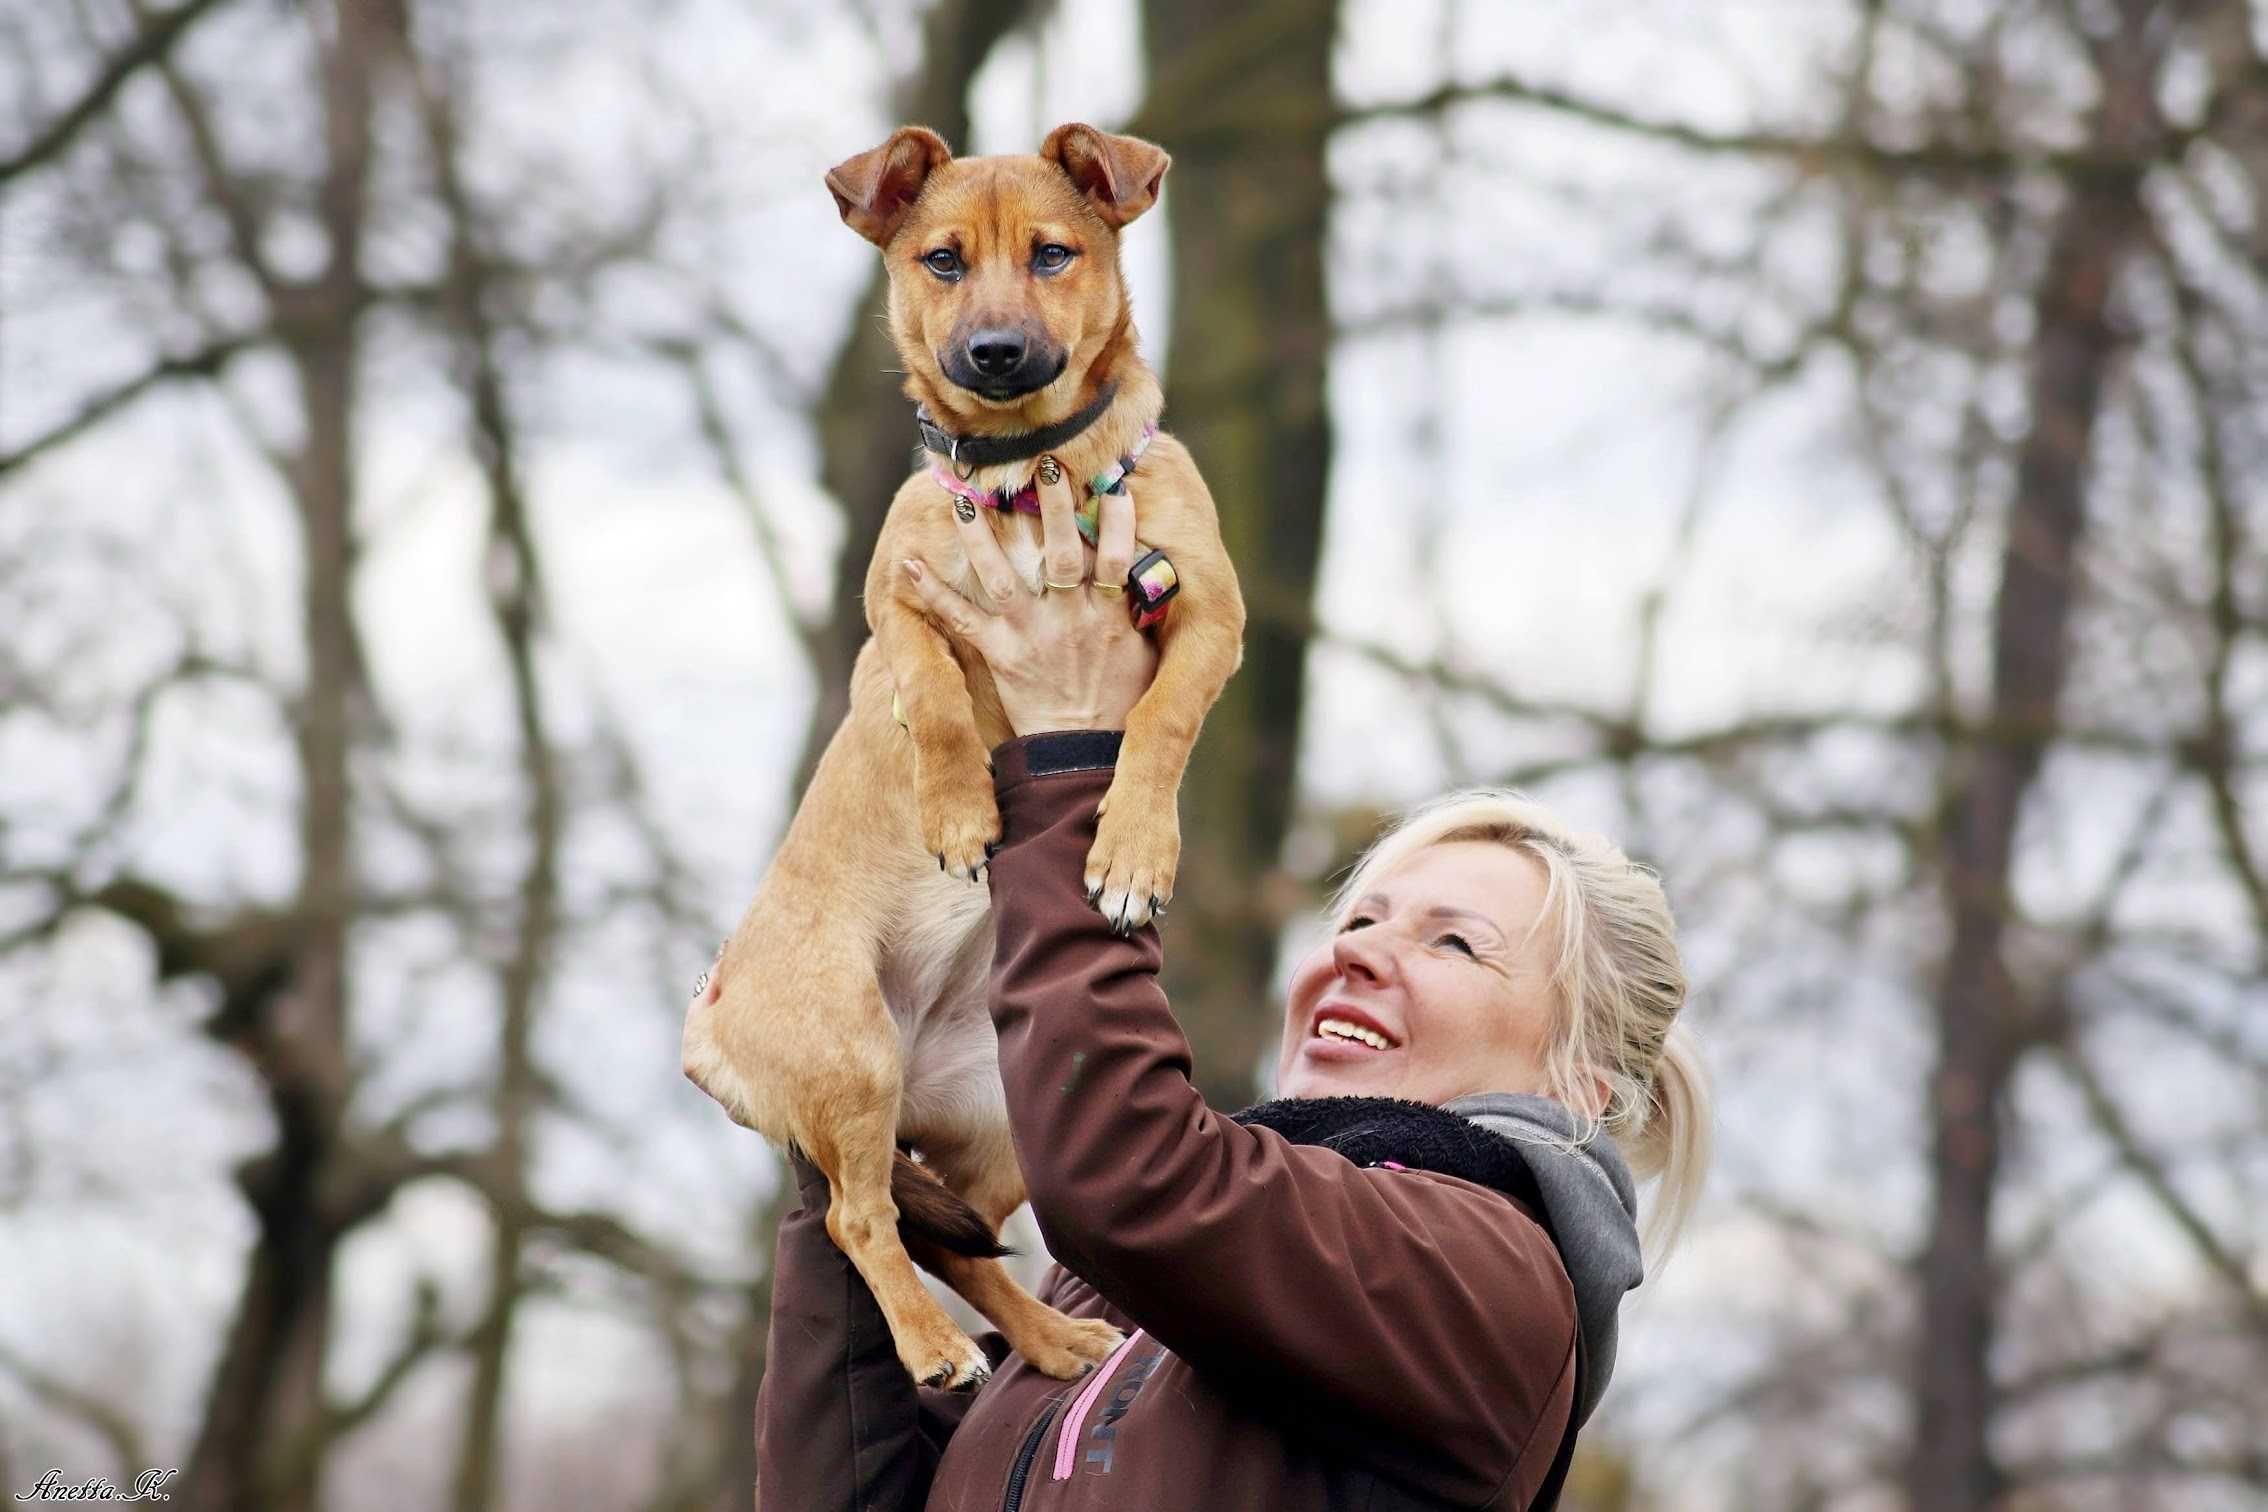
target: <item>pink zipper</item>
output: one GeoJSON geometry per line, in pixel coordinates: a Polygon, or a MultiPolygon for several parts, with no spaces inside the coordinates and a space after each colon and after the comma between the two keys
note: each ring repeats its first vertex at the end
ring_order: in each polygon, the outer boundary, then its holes
{"type": "Polygon", "coordinates": [[[1143,1335],[1138,1328],[1108,1358],[1074,1400],[1061,1428],[1052,1476],[1053,1481],[1065,1481],[1071,1476],[1078,1443],[1086,1418],[1094,1403],[1129,1352],[1143,1335]]]}

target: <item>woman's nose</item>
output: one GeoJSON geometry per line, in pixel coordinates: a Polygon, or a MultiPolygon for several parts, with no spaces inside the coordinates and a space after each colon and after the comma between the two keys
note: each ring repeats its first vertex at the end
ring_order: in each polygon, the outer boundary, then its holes
{"type": "Polygon", "coordinates": [[[1334,963],[1340,974],[1375,981],[1383,981],[1390,970],[1390,957],[1377,935],[1376,925],[1366,929],[1344,930],[1337,935],[1333,947],[1334,963]]]}

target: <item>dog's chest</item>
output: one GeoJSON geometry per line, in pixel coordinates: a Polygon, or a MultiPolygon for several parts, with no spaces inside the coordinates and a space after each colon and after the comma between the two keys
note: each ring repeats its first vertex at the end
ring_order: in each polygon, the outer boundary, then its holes
{"type": "Polygon", "coordinates": [[[907,890],[898,915],[882,946],[881,985],[890,1013],[902,1026],[913,1028],[939,1010],[980,999],[992,957],[993,933],[988,886],[940,874],[924,877],[907,890]]]}

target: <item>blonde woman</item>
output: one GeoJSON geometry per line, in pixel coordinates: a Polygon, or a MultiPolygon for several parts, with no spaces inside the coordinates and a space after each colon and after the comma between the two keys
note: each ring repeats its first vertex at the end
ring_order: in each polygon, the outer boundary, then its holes
{"type": "MultiPolygon", "coordinates": [[[[1230,1117],[1207,1107],[1188,1078],[1188,1048],[1156,981],[1161,941],[1151,928],[1122,937],[1087,899],[1082,871],[1123,724],[1156,665],[1118,596],[1091,586],[1066,484],[1042,490],[1042,583],[1038,591],[1012,568],[982,522],[961,531],[970,566],[996,610],[980,610],[919,563],[907,567],[934,617],[987,658],[1016,738],[993,753],[1005,834],[990,869],[997,942],[990,997],[1007,1102],[1034,1210],[1056,1264],[1041,1295],[1069,1315],[1109,1320],[1126,1342],[1084,1381],[1054,1381],[988,1339],[996,1371],[972,1397],[910,1385],[870,1293],[825,1233],[826,1180],[799,1161],[804,1207],[781,1228],[766,1376],[758,1410],[760,1494],[767,1512],[924,1508],[1085,1509],[1529,1508],[1555,1504],[1574,1442],[1612,1373],[1619,1301],[1674,1238],[1701,1182],[1708,1144],[1708,1089],[1679,1012],[1686,992],[1670,915],[1658,881],[1610,844],[1507,792],[1458,793],[1419,810],[1368,852],[1332,905],[1333,935],[1299,964],[1290,983],[1274,1101],[1230,1117]],[[1646,1247],[1638,1237],[1636,1179],[1657,1179],[1646,1247]]],[[[1103,541],[1131,540],[1123,495],[1105,497],[1103,541]]],[[[1098,559],[1095,580],[1113,586],[1128,564],[1098,559]]]]}

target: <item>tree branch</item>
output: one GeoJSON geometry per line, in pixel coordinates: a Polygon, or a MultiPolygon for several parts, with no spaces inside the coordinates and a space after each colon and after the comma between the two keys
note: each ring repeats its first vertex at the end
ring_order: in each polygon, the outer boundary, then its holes
{"type": "MultiPolygon", "coordinates": [[[[1343,126],[1423,116],[1474,103],[1492,102],[1531,105],[1617,132],[1715,156],[1783,160],[1805,173],[1854,170],[1880,176],[1950,180],[2005,179],[2025,171],[2045,171],[2070,181],[2089,179],[2117,182],[2150,165],[2175,159],[2187,146],[2217,130],[2238,90],[2226,90],[2196,125],[2159,132],[2135,146],[2096,144],[2081,148],[2023,145],[1985,147],[1940,140],[1907,147],[1882,143],[1848,128],[1831,136],[1769,130],[1721,133],[1630,111],[1562,89],[1507,74],[1478,84],[1450,83],[1409,99],[1341,109],[1333,124],[1343,126]]],[[[1254,123],[1240,120],[1233,103],[1202,119],[1200,130],[1238,130],[1254,123]]],[[[2254,67],[2252,78],[2268,78],[2268,68],[2254,67]]]]}
{"type": "Polygon", "coordinates": [[[694,397],[700,434],[726,484],[739,499],[784,621],[815,677],[821,670],[823,625],[797,606],[785,551],[766,506],[734,442],[715,383],[698,350],[685,342],[656,343],[658,353],[681,368],[694,397]]]}
{"type": "Polygon", "coordinates": [[[220,0],[183,0],[182,4],[149,20],[130,43],[113,55],[74,101],[13,154],[0,160],[0,185],[30,171],[61,152],[90,121],[106,109],[114,95],[138,71],[165,58],[194,21],[213,8],[220,0]]]}
{"type": "Polygon", "coordinates": [[[2232,1251],[2201,1213],[2178,1191],[2163,1163],[2144,1146],[2079,1046],[2067,1044],[2055,1058],[2086,1103],[2091,1117],[2144,1187],[2190,1241],[2210,1268],[2227,1282],[2257,1329],[2268,1330],[2268,1297],[2253,1280],[2251,1259],[2232,1251]]]}
{"type": "Polygon", "coordinates": [[[228,165],[203,100],[171,60],[160,60],[160,73],[175,104],[204,181],[206,191],[228,228],[237,257],[259,285],[274,299],[281,287],[262,250],[259,215],[244,184],[228,165]]]}
{"type": "Polygon", "coordinates": [[[0,1369],[11,1373],[19,1383],[50,1406],[91,1429],[104,1439],[126,1472],[147,1464],[140,1430],[122,1411],[101,1397],[55,1377],[4,1343],[0,1343],[0,1369]]]}
{"type": "Polygon", "coordinates": [[[0,452],[0,478],[40,455],[67,442],[163,384],[182,378],[214,378],[232,358],[267,339],[260,335],[235,335],[214,340],[196,352],[164,358],[142,373],[93,398],[68,419],[12,449],[0,452]]]}
{"type": "Polygon", "coordinates": [[[406,1340],[362,1393],[341,1403],[327,1403],[316,1417],[266,1457],[262,1477],[272,1496],[304,1481],[333,1445],[375,1417],[422,1362],[442,1350],[462,1346],[464,1338],[446,1335],[438,1325],[439,1297],[436,1287],[422,1278],[417,1285],[414,1317],[406,1340]]]}
{"type": "Polygon", "coordinates": [[[2158,761],[2191,759],[2193,742],[2177,737],[2156,739],[2144,733],[2110,726],[2086,726],[2012,718],[1966,718],[1930,711],[1879,713],[1855,709],[1784,715],[1761,715],[1679,735],[1659,734],[1632,723],[1627,715],[1592,706],[1526,698],[1486,673],[1451,665],[1439,659],[1413,656],[1397,647],[1349,636],[1316,623],[1309,634],[1316,644],[1352,654],[1401,677],[1471,698],[1494,712],[1514,718],[1565,721],[1588,729],[1599,743],[1592,749],[1522,766],[1523,780],[1532,781],[1575,765],[1640,756],[1718,758],[1742,749],[1794,742],[1835,731],[1865,731],[1891,738],[1928,738],[1951,744],[2052,740],[2061,747],[2158,761]]]}

